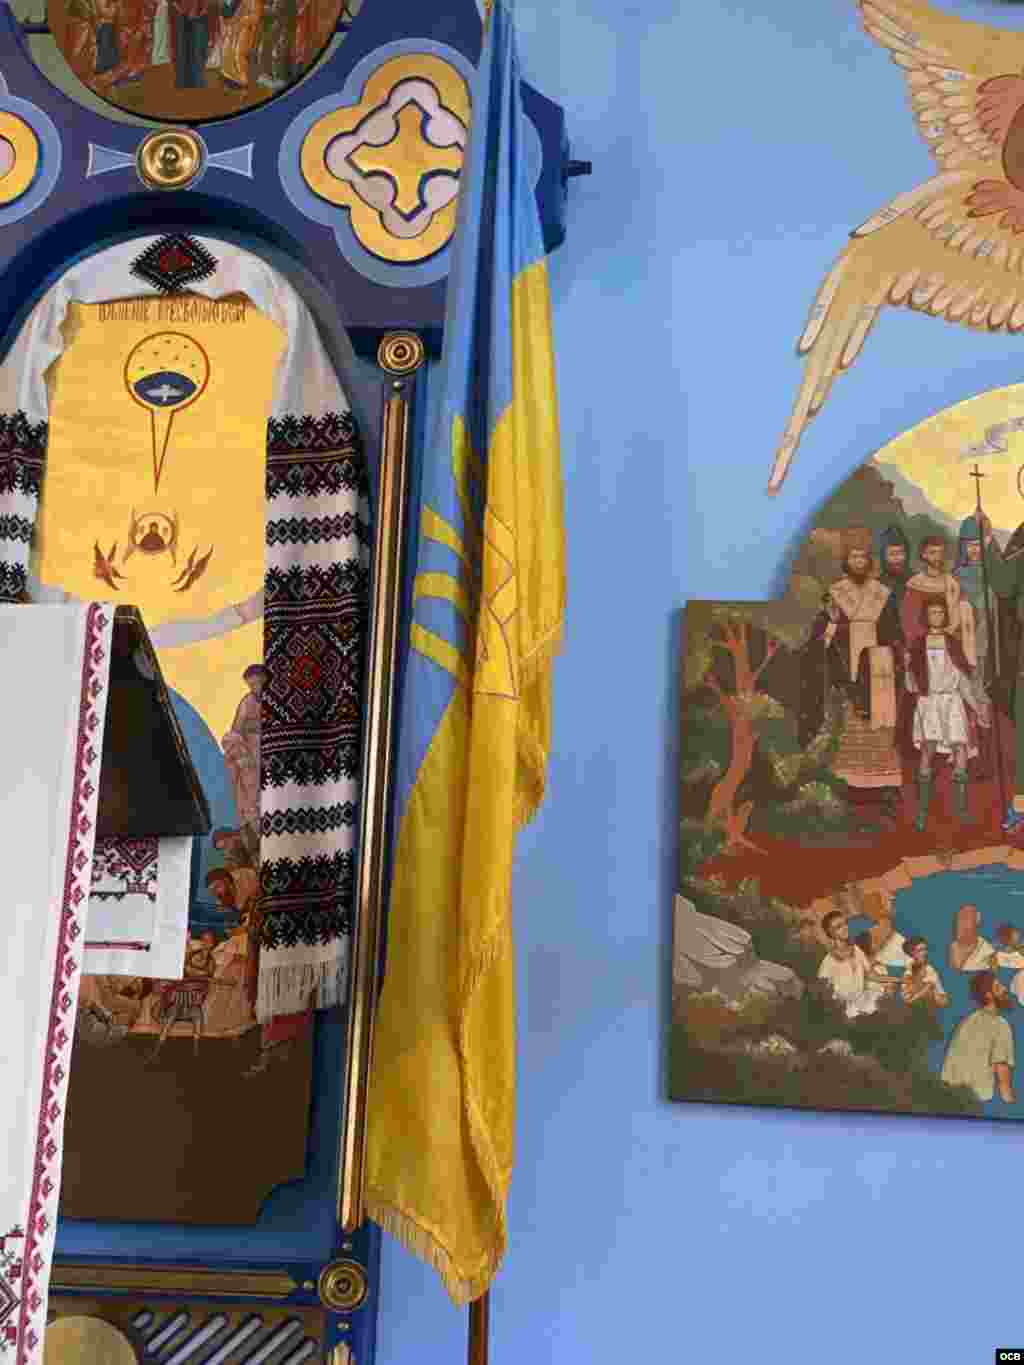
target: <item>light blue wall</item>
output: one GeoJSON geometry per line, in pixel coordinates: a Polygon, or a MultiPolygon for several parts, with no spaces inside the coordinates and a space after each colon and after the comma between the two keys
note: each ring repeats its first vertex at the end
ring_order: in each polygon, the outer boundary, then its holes
{"type": "MultiPolygon", "coordinates": [[[[899,72],[857,26],[852,0],[578,0],[570,5],[518,0],[525,74],[567,108],[575,155],[594,158],[594,178],[573,183],[569,241],[552,262],[560,368],[570,567],[569,633],[558,671],[556,748],[546,809],[523,838],[514,887],[520,975],[521,1101],[509,1257],[493,1291],[492,1362],[571,1365],[754,1359],[804,1365],[851,1365],[904,1358],[952,1365],[991,1360],[994,1346],[1023,1339],[1017,1226],[1024,1127],[670,1105],[664,1100],[671,898],[676,857],[677,613],[686,598],[769,595],[816,505],[878,445],[947,403],[1022,378],[1024,339],[991,338],[913,315],[887,314],[810,432],[780,498],[764,495],[770,459],[799,381],[793,347],[817,284],[851,229],[889,198],[933,173],[911,121],[899,72]]],[[[451,1365],[464,1359],[465,1314],[451,1308],[435,1279],[390,1242],[385,1249],[381,1365],[451,1365]]],[[[942,0],[964,16],[1024,26],[1024,8],[991,0],[942,0]]]]}

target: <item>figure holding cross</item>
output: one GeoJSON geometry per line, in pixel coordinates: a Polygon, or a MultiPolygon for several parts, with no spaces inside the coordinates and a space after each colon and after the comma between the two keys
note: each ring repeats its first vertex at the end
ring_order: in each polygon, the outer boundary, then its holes
{"type": "MultiPolygon", "coordinates": [[[[969,659],[977,683],[983,690],[990,689],[1001,674],[1000,643],[995,600],[987,578],[985,565],[982,559],[982,539],[981,480],[985,477],[975,464],[971,477],[976,481],[976,511],[960,523],[957,560],[953,573],[959,585],[962,602],[969,603],[973,613],[974,639],[969,659]]],[[[1002,755],[994,752],[994,743],[986,742],[981,745],[982,753],[977,775],[982,778],[992,777],[1002,762],[1002,755]]],[[[990,731],[985,738],[990,741],[996,732],[990,731]]],[[[1005,791],[1002,804],[1005,809],[1005,791]]]]}
{"type": "Polygon", "coordinates": [[[982,556],[982,534],[981,527],[984,516],[981,506],[981,480],[985,477],[975,464],[970,477],[976,481],[976,512],[962,521],[959,532],[959,545],[957,563],[953,572],[960,585],[962,598],[970,602],[974,610],[976,642],[975,648],[976,664],[985,683],[989,685],[1000,672],[998,631],[994,627],[993,601],[982,556]]]}
{"type": "MultiPolygon", "coordinates": [[[[1002,672],[997,653],[999,642],[991,608],[990,592],[1004,599],[1017,619],[1021,619],[1024,612],[1024,561],[1020,557],[1004,558],[994,540],[990,522],[983,512],[981,498],[981,480],[984,476],[976,464],[970,475],[976,482],[976,530],[985,547],[979,558],[981,585],[986,611],[986,623],[997,675],[1002,672]]],[[[1024,834],[1024,688],[1021,684],[1021,672],[1024,662],[1018,643],[1017,658],[1003,661],[1006,671],[1013,676],[1013,708],[1015,766],[1012,798],[1008,799],[1008,788],[1004,749],[998,729],[998,709],[993,707],[993,740],[1000,791],[1000,802],[1004,812],[1003,831],[1009,834],[1024,834]]]]}

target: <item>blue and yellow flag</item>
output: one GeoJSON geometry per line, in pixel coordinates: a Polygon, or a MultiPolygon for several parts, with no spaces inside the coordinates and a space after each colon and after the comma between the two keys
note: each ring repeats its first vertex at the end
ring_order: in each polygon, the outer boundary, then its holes
{"type": "Polygon", "coordinates": [[[550,730],[550,673],[564,614],[564,543],[555,379],[546,264],[528,153],[534,134],[522,110],[513,25],[503,0],[494,0],[478,70],[449,287],[440,400],[426,451],[410,645],[405,674],[396,784],[398,819],[385,977],[376,1021],[369,1104],[367,1206],[369,1215],[439,1271],[454,1302],[464,1304],[485,1292],[502,1258],[506,1240],[505,1204],[513,1161],[515,1019],[511,917],[511,874],[515,837],[543,799],[550,730]]]}

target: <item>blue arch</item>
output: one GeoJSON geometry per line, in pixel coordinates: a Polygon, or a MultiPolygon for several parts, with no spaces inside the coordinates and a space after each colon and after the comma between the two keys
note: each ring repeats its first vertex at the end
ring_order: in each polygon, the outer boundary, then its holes
{"type": "MultiPolygon", "coordinates": [[[[237,828],[238,822],[234,795],[221,748],[205,721],[186,699],[172,689],[168,689],[175,714],[181,727],[186,744],[210,807],[214,830],[221,828],[237,828]]],[[[214,867],[223,865],[223,860],[212,844],[212,835],[198,836],[194,839],[189,902],[190,922],[197,924],[208,922],[211,917],[221,924],[225,918],[206,888],[206,875],[214,867]]]]}

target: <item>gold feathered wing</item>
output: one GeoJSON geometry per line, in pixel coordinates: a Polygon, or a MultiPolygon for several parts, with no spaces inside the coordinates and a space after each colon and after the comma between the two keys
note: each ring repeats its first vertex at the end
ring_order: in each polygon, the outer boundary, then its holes
{"type": "Polygon", "coordinates": [[[1024,331],[1024,194],[1005,177],[1002,151],[1012,124],[1024,103],[1024,34],[1004,32],[942,14],[924,0],[858,0],[866,30],[885,46],[905,74],[917,124],[942,172],[919,187],[897,197],[851,234],[851,241],[822,283],[797,347],[807,364],[797,401],[778,448],[769,483],[770,493],[779,490],[806,426],[822,406],[836,377],[853,363],[881,309],[887,304],[908,307],[983,330],[1024,331]]]}

